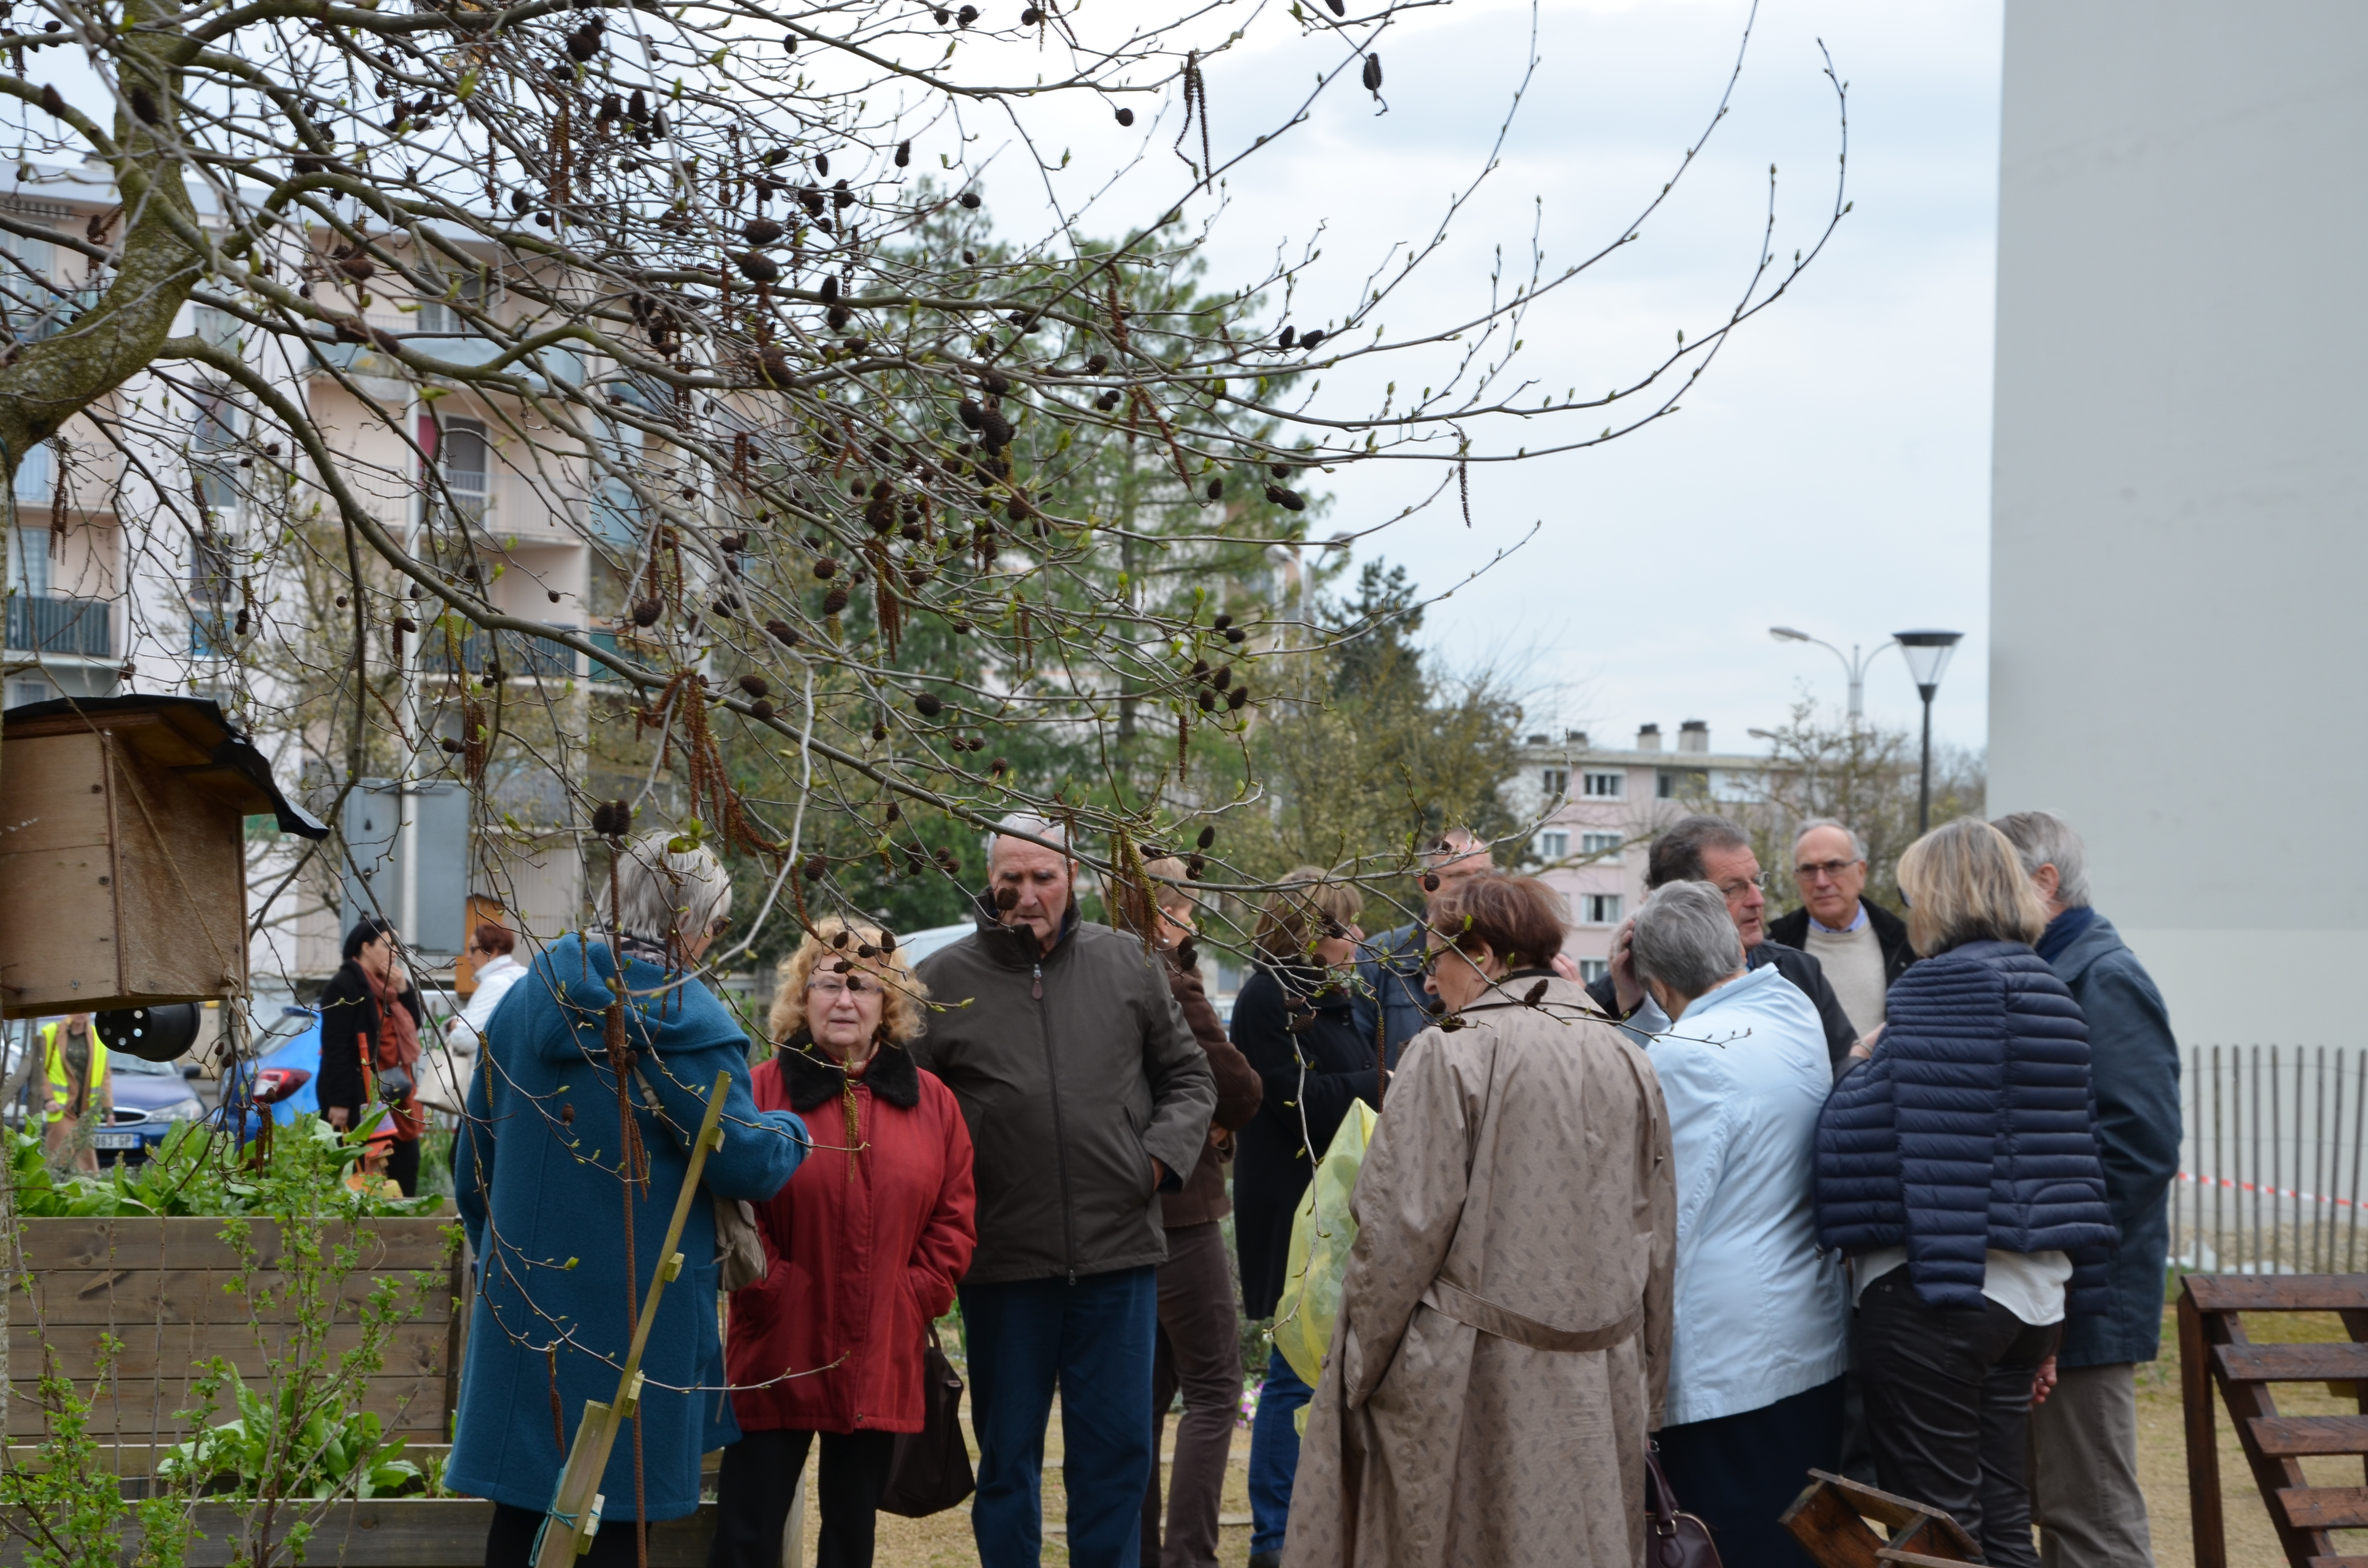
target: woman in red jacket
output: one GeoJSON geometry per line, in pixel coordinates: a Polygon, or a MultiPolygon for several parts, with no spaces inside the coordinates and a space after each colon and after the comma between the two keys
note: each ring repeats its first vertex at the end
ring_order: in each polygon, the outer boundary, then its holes
{"type": "Polygon", "coordinates": [[[724,1449],[710,1568],[777,1568],[791,1497],[816,1433],[821,1433],[819,1568],[870,1568],[876,1515],[898,1435],[923,1426],[922,1358],[931,1323],[949,1309],[975,1247],[972,1143],[953,1095],[902,1046],[921,1031],[924,990],[882,931],[829,919],[784,964],[769,1022],[780,1051],[753,1072],[757,1108],[798,1110],[813,1131],[813,1151],[791,1181],[757,1211],[770,1267],[764,1280],[732,1295],[726,1359],[742,1439],[724,1449]]]}

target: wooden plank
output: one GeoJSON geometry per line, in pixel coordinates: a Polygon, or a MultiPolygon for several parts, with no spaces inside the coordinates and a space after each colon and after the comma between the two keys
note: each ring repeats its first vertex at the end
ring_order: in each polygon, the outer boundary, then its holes
{"type": "Polygon", "coordinates": [[[245,988],[245,960],[243,820],[237,812],[200,793],[187,781],[122,744],[114,744],[117,903],[125,995],[188,999],[237,994],[245,988]]]}
{"type": "MultiPolygon", "coordinates": [[[[175,1413],[191,1404],[187,1380],[121,1380],[104,1387],[81,1386],[76,1393],[89,1402],[86,1433],[99,1441],[121,1439],[148,1444],[159,1434],[186,1435],[194,1424],[178,1419],[175,1413]]],[[[423,1433],[441,1441],[447,1434],[442,1402],[444,1382],[440,1373],[433,1377],[407,1374],[369,1379],[360,1383],[349,1408],[376,1414],[394,1430],[423,1433]]],[[[18,1397],[8,1402],[6,1435],[13,1441],[39,1439],[49,1433],[47,1411],[31,1397],[18,1397]]],[[[208,1425],[230,1419],[235,1413],[224,1390],[208,1425]]]]}
{"type": "MultiPolygon", "coordinates": [[[[234,1324],[255,1321],[257,1310],[242,1290],[242,1276],[224,1270],[87,1269],[51,1271],[31,1276],[30,1303],[14,1302],[11,1311],[44,1328],[71,1324],[97,1324],[123,1329],[159,1324],[234,1324]]],[[[451,1315],[452,1301],[448,1280],[439,1277],[423,1288],[401,1280],[397,1301],[412,1321],[442,1324],[451,1315]]],[[[337,1321],[354,1321],[380,1284],[378,1276],[359,1271],[328,1282],[337,1321]]],[[[271,1321],[284,1321],[288,1309],[276,1298],[267,1309],[271,1321]]],[[[278,1276],[265,1276],[257,1285],[276,1288],[278,1276]]]]}
{"type": "MultiPolygon", "coordinates": [[[[152,1378],[163,1368],[170,1375],[221,1357],[250,1381],[268,1373],[271,1360],[285,1357],[291,1331],[286,1324],[238,1324],[134,1325],[111,1328],[87,1324],[52,1325],[45,1330],[19,1324],[8,1329],[8,1344],[14,1392],[20,1397],[29,1392],[37,1378],[55,1371],[81,1383],[96,1377],[102,1336],[119,1341],[110,1367],[118,1378],[152,1378]]],[[[443,1324],[416,1322],[396,1324],[379,1339],[385,1371],[443,1376],[450,1328],[443,1324]]],[[[319,1347],[332,1359],[356,1347],[363,1337],[360,1324],[349,1323],[331,1326],[319,1347]]]]}
{"type": "MultiPolygon", "coordinates": [[[[2265,1500],[2286,1489],[2306,1487],[2309,1483],[2297,1459],[2266,1455],[2250,1443],[2250,1420],[2279,1415],[2269,1382],[2229,1380],[2215,1374],[2213,1380],[2237,1428],[2240,1444],[2259,1492],[2265,1500]]],[[[2336,1550],[2328,1531],[2297,1527],[2278,1507],[2264,1506],[2288,1563],[2302,1562],[2312,1555],[2332,1555],[2336,1550]]],[[[2296,1346],[2251,1346],[2239,1312],[2197,1312],[2203,1339],[2214,1354],[2214,1359],[2202,1364],[2215,1365],[2220,1353],[2237,1349],[2277,1350],[2296,1346]]],[[[2205,1568],[2200,1551],[2197,1568],[2205,1568]]]]}
{"type": "MultiPolygon", "coordinates": [[[[228,1221],[218,1218],[135,1218],[93,1219],[40,1218],[21,1221],[25,1267],[29,1270],[112,1267],[235,1270],[243,1266],[240,1251],[222,1236],[228,1221]]],[[[343,1221],[314,1226],[318,1247],[325,1259],[348,1244],[359,1245],[356,1267],[380,1272],[408,1268],[443,1270],[447,1266],[450,1217],[379,1219],[362,1221],[358,1244],[354,1226],[343,1221]]],[[[257,1219],[247,1223],[247,1244],[261,1267],[275,1267],[282,1255],[283,1240],[276,1221],[257,1219]]]]}
{"type": "Polygon", "coordinates": [[[2192,1539],[2196,1568],[2226,1568],[2224,1518],[2216,1443],[2214,1392],[2202,1316],[2192,1290],[2198,1276],[2186,1276],[2179,1300],[2177,1319],[2180,1358],[2181,1392],[2192,1539]]]}
{"type": "Polygon", "coordinates": [[[2275,1495],[2288,1520],[2298,1529],[2319,1530],[2368,1527],[2368,1487],[2296,1487],[2281,1490],[2275,1495]]]}
{"type": "Polygon", "coordinates": [[[1882,1562],[1907,1564],[1914,1568],[1960,1568],[1967,1560],[1961,1558],[1939,1557],[1885,1548],[1877,1552],[1877,1560],[1882,1562]]]}
{"type": "Polygon", "coordinates": [[[2286,1276],[2185,1275],[2184,1289],[2192,1294],[2201,1312],[2285,1311],[2339,1311],[2368,1309],[2368,1275],[2292,1275],[2286,1276]]]}
{"type": "MultiPolygon", "coordinates": [[[[495,1505],[483,1500],[413,1498],[304,1506],[283,1506],[273,1521],[271,1537],[276,1544],[300,1521],[316,1520],[307,1549],[306,1568],[479,1568],[492,1522],[495,1505]]],[[[187,1568],[225,1568],[246,1556],[247,1505],[203,1503],[191,1509],[191,1521],[199,1536],[189,1543],[187,1568]]],[[[707,1504],[689,1518],[654,1523],[648,1530],[649,1568],[704,1568],[714,1527],[714,1505],[707,1504]]],[[[13,1527],[0,1544],[0,1563],[15,1568],[28,1558],[24,1542],[13,1527]]],[[[615,1521],[606,1528],[631,1531],[631,1521],[615,1521]]],[[[133,1561],[128,1541],[121,1561],[133,1561]]]]}
{"type": "Polygon", "coordinates": [[[2216,1347],[2214,1359],[2220,1375],[2230,1382],[2246,1383],[2346,1381],[2368,1378],[2368,1346],[2340,1342],[2306,1344],[2224,1345],[2216,1347]]]}
{"type": "Polygon", "coordinates": [[[2248,1424],[2261,1452],[2273,1455],[2368,1455],[2368,1415],[2257,1418],[2248,1424]]]}

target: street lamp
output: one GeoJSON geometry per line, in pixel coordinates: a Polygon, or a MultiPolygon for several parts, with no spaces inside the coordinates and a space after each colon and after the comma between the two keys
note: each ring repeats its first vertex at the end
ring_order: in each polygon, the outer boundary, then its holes
{"type": "Polygon", "coordinates": [[[1865,672],[1873,659],[1893,644],[1888,642],[1861,655],[1857,645],[1845,656],[1839,648],[1799,630],[1785,625],[1769,628],[1770,635],[1778,641],[1813,643],[1833,653],[1843,664],[1848,679],[1848,716],[1853,727],[1862,720],[1862,697],[1865,672]]]}
{"type": "Polygon", "coordinates": [[[1922,755],[1919,791],[1918,835],[1929,829],[1931,742],[1931,706],[1944,670],[1963,632],[1928,630],[1898,632],[1893,640],[1901,647],[1923,704],[1922,755]]]}

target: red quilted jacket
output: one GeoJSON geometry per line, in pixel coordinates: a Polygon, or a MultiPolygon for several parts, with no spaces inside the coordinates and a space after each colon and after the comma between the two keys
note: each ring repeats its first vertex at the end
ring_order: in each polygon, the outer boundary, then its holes
{"type": "Polygon", "coordinates": [[[953,1095],[901,1048],[884,1044],[855,1084],[858,1153],[849,1155],[840,1071],[800,1039],[753,1071],[753,1093],[759,1108],[799,1111],[812,1131],[813,1152],[775,1198],[756,1207],[770,1265],[765,1280],[731,1295],[726,1357],[737,1420],[744,1429],[919,1431],[923,1422],[922,1356],[930,1322],[949,1310],[975,1245],[972,1142],[953,1095]]]}

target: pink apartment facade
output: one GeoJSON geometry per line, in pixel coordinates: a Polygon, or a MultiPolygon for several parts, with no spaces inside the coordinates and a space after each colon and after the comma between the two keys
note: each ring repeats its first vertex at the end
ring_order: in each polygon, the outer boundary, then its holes
{"type": "Polygon", "coordinates": [[[1589,980],[1606,971],[1612,936],[1643,898],[1647,846],[1655,834],[1679,817],[1702,810],[1745,817],[1768,798],[1769,757],[1712,751],[1707,723],[1688,720],[1679,727],[1674,747],[1666,747],[1657,723],[1641,725],[1633,746],[1622,750],[1594,746],[1586,732],[1571,731],[1559,739],[1532,733],[1520,749],[1521,771],[1500,789],[1500,798],[1521,820],[1539,824],[1524,846],[1501,848],[1497,859],[1540,876],[1565,899],[1568,929],[1565,949],[1589,980]]]}

